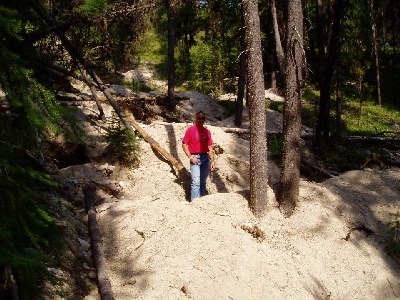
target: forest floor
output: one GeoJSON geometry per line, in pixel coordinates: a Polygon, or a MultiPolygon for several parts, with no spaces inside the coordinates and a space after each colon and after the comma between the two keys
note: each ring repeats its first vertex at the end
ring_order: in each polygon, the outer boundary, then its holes
{"type": "MultiPolygon", "coordinates": [[[[97,218],[100,226],[108,274],[115,298],[119,300],[148,299],[238,299],[242,300],[275,299],[400,299],[400,263],[388,255],[386,249],[390,223],[396,220],[393,214],[400,213],[400,169],[373,170],[369,169],[350,171],[320,183],[301,180],[299,201],[293,216],[284,219],[277,206],[273,188],[279,179],[279,167],[269,158],[269,181],[271,188],[266,192],[268,207],[265,217],[256,219],[248,207],[249,185],[249,140],[232,133],[225,133],[223,127],[233,127],[233,117],[225,118],[223,108],[216,100],[197,92],[182,93],[188,99],[178,101],[181,122],[171,123],[156,115],[146,121],[136,120],[145,131],[188,169],[189,163],[181,148],[181,140],[185,130],[193,121],[194,113],[202,109],[207,115],[206,125],[211,131],[216,146],[216,170],[208,179],[208,195],[189,203],[175,170],[144,141],[140,141],[140,157],[138,167],[127,168],[107,163],[102,158],[106,147],[105,132],[106,122],[98,121],[95,103],[86,102],[78,107],[83,126],[88,135],[88,155],[91,159],[90,163],[73,165],[59,170],[57,177],[67,186],[77,203],[83,203],[84,196],[79,187],[95,183],[98,188],[97,218]]],[[[268,110],[268,129],[278,131],[282,129],[282,115],[268,110]]],[[[111,108],[104,103],[104,109],[109,120],[111,116],[111,108]]],[[[99,299],[97,292],[93,291],[86,299],[99,299]]],[[[248,124],[248,117],[245,112],[243,128],[248,124]]],[[[161,108],[154,104],[153,111],[161,108]]]]}

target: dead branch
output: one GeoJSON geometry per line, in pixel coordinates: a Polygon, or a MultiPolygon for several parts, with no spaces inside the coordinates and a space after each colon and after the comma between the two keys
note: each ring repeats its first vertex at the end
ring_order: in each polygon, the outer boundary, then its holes
{"type": "MultiPolygon", "coordinates": [[[[143,95],[139,96],[133,95],[129,95],[131,96],[114,96],[115,101],[120,102],[155,102],[159,101],[162,96],[154,96],[150,95],[144,96],[143,95]]],[[[57,94],[58,99],[61,101],[95,101],[95,99],[91,97],[90,97],[86,94],[76,94],[59,91],[57,94]]],[[[107,101],[107,97],[103,96],[97,96],[98,100],[101,101],[107,101]]]]}
{"type": "Polygon", "coordinates": [[[108,277],[105,258],[101,243],[101,235],[99,227],[97,222],[96,215],[95,207],[96,199],[96,190],[94,186],[90,185],[91,186],[86,186],[83,190],[85,197],[86,210],[88,214],[88,221],[91,240],[91,244],[96,264],[97,271],[98,285],[100,296],[102,300],[113,300],[114,298],[112,289],[111,284],[108,277]]]}
{"type": "Polygon", "coordinates": [[[396,142],[398,142],[400,141],[400,137],[392,137],[374,136],[369,136],[371,137],[363,136],[345,136],[347,137],[342,137],[340,138],[344,140],[355,141],[365,141],[369,142],[374,141],[396,142]]]}
{"type": "MultiPolygon", "coordinates": [[[[246,128],[222,128],[226,133],[245,134],[250,134],[250,129],[246,128]]],[[[267,130],[267,135],[270,137],[283,135],[283,132],[277,131],[273,131],[267,130]]],[[[312,133],[302,132],[301,134],[301,138],[305,140],[308,140],[313,138],[313,134],[312,133]]]]}
{"type": "Polygon", "coordinates": [[[82,67],[79,67],[81,73],[85,82],[90,88],[94,101],[95,101],[100,113],[99,118],[100,119],[104,121],[105,121],[105,114],[102,108],[101,103],[97,95],[94,84],[90,81],[85,71],[82,67]]]}

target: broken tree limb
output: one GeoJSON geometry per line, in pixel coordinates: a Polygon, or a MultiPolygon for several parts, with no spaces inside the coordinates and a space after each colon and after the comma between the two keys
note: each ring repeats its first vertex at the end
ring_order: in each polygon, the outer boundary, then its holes
{"type": "Polygon", "coordinates": [[[348,136],[344,137],[339,137],[342,139],[352,141],[367,141],[367,142],[371,141],[375,141],[394,142],[398,142],[400,141],[400,137],[392,137],[386,136],[388,137],[380,136],[348,136]]]}
{"type": "Polygon", "coordinates": [[[105,258],[101,243],[101,235],[99,227],[97,222],[96,215],[95,207],[96,199],[95,188],[92,184],[88,186],[84,187],[83,191],[85,196],[85,201],[86,209],[88,216],[89,229],[91,240],[91,244],[96,264],[97,271],[98,285],[100,296],[102,300],[113,300],[114,298],[112,289],[111,284],[108,277],[105,258]]]}
{"type": "Polygon", "coordinates": [[[250,134],[250,129],[244,128],[223,128],[224,132],[228,133],[245,134],[250,134]]]}
{"type": "MultiPolygon", "coordinates": [[[[250,129],[248,128],[221,128],[225,131],[224,132],[228,133],[245,134],[250,134],[250,129]]],[[[267,130],[267,134],[270,135],[279,135],[283,133],[280,131],[275,131],[267,130]]]]}
{"type": "MultiPolygon", "coordinates": [[[[128,96],[113,96],[114,100],[120,102],[156,102],[162,97],[158,96],[152,96],[150,95],[146,96],[142,96],[130,95],[128,96]]],[[[86,94],[77,94],[60,91],[57,94],[58,99],[61,101],[72,101],[70,102],[79,101],[94,101],[94,99],[86,94]]],[[[104,96],[100,95],[96,97],[101,101],[105,101],[109,100],[104,96]]]]}
{"type": "MultiPolygon", "coordinates": [[[[227,133],[246,134],[250,134],[250,129],[246,128],[221,128],[227,133]]],[[[314,135],[311,133],[306,132],[302,132],[301,134],[301,138],[307,140],[312,139],[314,135]]],[[[267,135],[270,136],[278,136],[283,134],[283,132],[279,131],[273,131],[267,130],[267,135]]]]}
{"type": "Polygon", "coordinates": [[[91,91],[93,98],[96,103],[98,109],[100,113],[99,118],[100,119],[104,121],[105,121],[105,114],[101,105],[101,103],[97,95],[94,84],[90,81],[84,69],[80,66],[79,68],[85,82],[89,87],[91,91]]]}

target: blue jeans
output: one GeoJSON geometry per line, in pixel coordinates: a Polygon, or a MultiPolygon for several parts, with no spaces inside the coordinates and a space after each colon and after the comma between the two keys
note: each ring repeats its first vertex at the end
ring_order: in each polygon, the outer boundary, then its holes
{"type": "Polygon", "coordinates": [[[206,182],[209,170],[209,158],[208,154],[204,155],[196,155],[196,156],[198,160],[199,161],[197,165],[192,163],[193,162],[190,163],[191,181],[191,200],[198,198],[205,195],[206,191],[206,182]]]}

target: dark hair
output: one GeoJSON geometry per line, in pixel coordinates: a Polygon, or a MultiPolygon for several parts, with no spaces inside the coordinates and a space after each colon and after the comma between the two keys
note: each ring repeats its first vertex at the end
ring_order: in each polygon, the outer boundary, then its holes
{"type": "Polygon", "coordinates": [[[197,117],[199,114],[203,114],[205,116],[207,115],[201,110],[197,112],[196,115],[197,117]]]}

